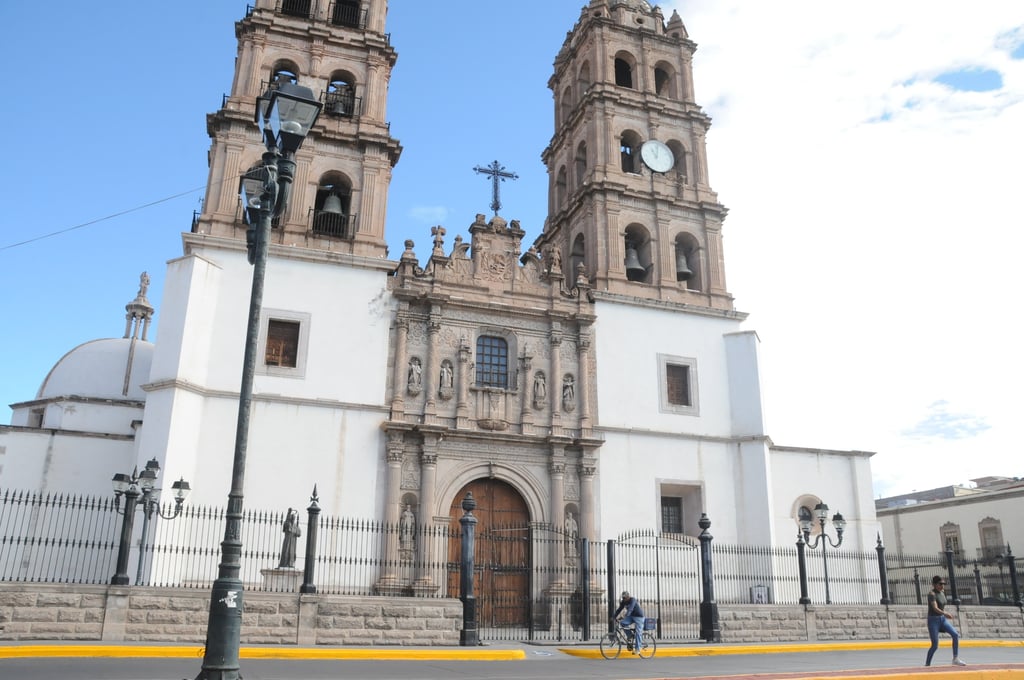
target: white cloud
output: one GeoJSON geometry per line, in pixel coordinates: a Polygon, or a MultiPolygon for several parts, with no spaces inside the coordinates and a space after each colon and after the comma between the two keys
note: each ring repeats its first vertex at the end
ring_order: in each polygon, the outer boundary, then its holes
{"type": "Polygon", "coordinates": [[[1024,382],[1024,365],[1016,341],[1019,254],[1024,251],[1018,194],[1024,142],[1024,61],[1010,56],[1023,37],[1020,12],[1010,3],[982,0],[967,11],[951,2],[760,3],[690,0],[675,4],[699,47],[694,64],[697,100],[714,119],[708,142],[711,182],[730,212],[724,229],[729,287],[762,339],[770,434],[780,444],[872,450],[877,493],[893,493],[986,475],[1017,474],[1014,417],[1024,406],[1014,386],[1024,382]],[[1001,90],[962,93],[933,81],[937,75],[962,68],[994,69],[1003,77],[1001,90]],[[935,403],[946,400],[958,406],[931,425],[959,426],[960,438],[913,437],[935,403]]]}

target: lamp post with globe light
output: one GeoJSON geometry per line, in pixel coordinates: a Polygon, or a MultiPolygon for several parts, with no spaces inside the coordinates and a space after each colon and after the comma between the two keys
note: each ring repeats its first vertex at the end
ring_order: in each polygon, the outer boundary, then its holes
{"type": "Polygon", "coordinates": [[[245,468],[258,337],[267,260],[273,218],[283,214],[289,199],[296,166],[294,156],[318,117],[322,106],[310,89],[292,82],[277,81],[256,103],[255,120],[261,130],[266,148],[261,167],[247,173],[241,180],[241,196],[249,229],[247,233],[248,258],[253,270],[248,322],[245,342],[231,481],[218,576],[212,587],[205,651],[202,669],[196,680],[235,680],[239,678],[239,653],[243,596],[243,585],[240,578],[241,530],[245,468]]]}
{"type": "Polygon", "coordinates": [[[144,517],[143,527],[140,542],[140,552],[136,578],[136,586],[141,583],[143,567],[143,555],[141,551],[145,548],[149,522],[155,512],[165,519],[173,519],[180,514],[184,501],[190,490],[189,483],[182,479],[172,483],[175,499],[175,509],[171,515],[165,516],[159,509],[159,490],[155,487],[160,468],[158,461],[154,458],[148,461],[144,469],[140,473],[136,468],[131,475],[116,473],[111,480],[115,496],[115,507],[123,516],[115,573],[111,580],[111,585],[128,585],[127,563],[129,558],[131,537],[133,532],[135,511],[141,507],[144,517]],[[123,512],[119,508],[122,495],[126,501],[123,512]]]}
{"type": "Polygon", "coordinates": [[[825,526],[828,519],[829,508],[827,504],[820,502],[814,507],[814,515],[820,525],[820,533],[814,537],[814,542],[810,541],[810,533],[814,522],[808,518],[799,520],[804,542],[808,548],[812,550],[817,549],[820,545],[822,552],[826,604],[831,604],[831,600],[828,571],[827,557],[826,553],[828,544],[837,549],[842,543],[846,522],[841,513],[835,513],[832,518],[832,523],[836,531],[837,537],[836,542],[825,532],[825,526]]]}

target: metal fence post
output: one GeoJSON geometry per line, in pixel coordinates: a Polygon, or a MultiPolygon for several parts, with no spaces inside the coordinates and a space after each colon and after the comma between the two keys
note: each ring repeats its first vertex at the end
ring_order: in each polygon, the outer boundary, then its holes
{"type": "Polygon", "coordinates": [[[607,625],[608,633],[613,632],[612,621],[616,605],[617,596],[616,591],[615,566],[615,544],[613,540],[606,541],[607,557],[607,586],[608,598],[607,625]]]}
{"type": "Polygon", "coordinates": [[[922,594],[920,577],[917,567],[914,568],[913,577],[916,597],[916,601],[918,605],[922,604],[922,594]]]}
{"type": "Polygon", "coordinates": [[[316,593],[317,589],[314,581],[315,571],[316,549],[317,532],[319,521],[320,508],[318,504],[318,492],[315,484],[307,511],[308,517],[303,582],[300,588],[300,593],[316,593]]]}
{"type": "Polygon", "coordinates": [[[974,571],[975,586],[977,594],[977,603],[980,604],[983,602],[983,588],[979,565],[977,560],[975,559],[973,573],[974,571]]]}
{"type": "Polygon", "coordinates": [[[582,637],[583,641],[589,641],[591,632],[590,625],[591,603],[589,541],[586,537],[580,540],[580,586],[582,595],[580,604],[582,608],[581,616],[582,620],[582,637]]]}
{"type": "Polygon", "coordinates": [[[476,646],[480,645],[476,605],[476,599],[473,592],[474,570],[475,526],[478,520],[471,512],[478,506],[471,492],[467,493],[461,504],[464,514],[459,521],[462,528],[461,542],[460,589],[460,598],[463,603],[463,627],[460,633],[460,646],[476,646]]]}
{"type": "Polygon", "coordinates": [[[947,541],[945,552],[945,558],[948,575],[948,582],[950,586],[950,602],[958,607],[960,603],[957,589],[953,556],[953,552],[951,543],[947,541]]]}
{"type": "Polygon", "coordinates": [[[1014,603],[1019,607],[1023,606],[1021,594],[1018,584],[1017,573],[1015,562],[1015,558],[1012,553],[1009,543],[1008,542],[1006,556],[1007,566],[1010,578],[1011,587],[1013,592],[1014,603]]]}
{"type": "Polygon", "coordinates": [[[702,593],[702,600],[700,606],[700,637],[707,642],[721,642],[721,629],[718,609],[714,597],[711,543],[713,537],[708,530],[712,524],[706,513],[702,513],[697,525],[702,529],[698,537],[700,541],[702,593]]]}
{"type": "Polygon", "coordinates": [[[884,555],[885,549],[881,539],[880,534],[876,534],[877,538],[877,542],[876,549],[878,557],[878,562],[881,590],[881,597],[880,604],[885,605],[890,604],[891,600],[889,596],[889,592],[887,576],[887,569],[884,555]]]}
{"type": "Polygon", "coordinates": [[[811,603],[808,593],[807,573],[805,555],[805,544],[802,532],[798,530],[798,539],[796,545],[797,549],[800,592],[799,604],[806,605],[811,603]]]}

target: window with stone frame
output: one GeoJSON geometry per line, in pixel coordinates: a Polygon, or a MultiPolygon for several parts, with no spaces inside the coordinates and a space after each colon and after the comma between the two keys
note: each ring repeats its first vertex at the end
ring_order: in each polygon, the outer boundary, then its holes
{"type": "Polygon", "coordinates": [[[697,383],[696,360],[692,358],[664,355],[658,355],[658,360],[660,399],[660,411],[668,413],[675,413],[683,415],[699,415],[697,392],[697,383]]]}
{"type": "Polygon", "coordinates": [[[682,498],[671,496],[662,496],[661,501],[661,531],[664,533],[683,533],[683,525],[682,498]]]}
{"type": "Polygon", "coordinates": [[[477,338],[476,355],[476,386],[508,389],[508,343],[504,338],[488,335],[482,335],[477,338]]]}
{"type": "Polygon", "coordinates": [[[274,375],[292,378],[302,378],[305,374],[311,316],[307,313],[265,308],[261,317],[258,345],[262,354],[262,360],[257,360],[256,371],[263,375],[274,375]]]}

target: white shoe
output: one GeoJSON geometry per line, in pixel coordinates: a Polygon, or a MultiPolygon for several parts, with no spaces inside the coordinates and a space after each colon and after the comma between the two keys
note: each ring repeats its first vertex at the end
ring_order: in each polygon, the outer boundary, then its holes
{"type": "Polygon", "coordinates": [[[967,665],[965,661],[964,661],[959,657],[954,657],[952,661],[952,665],[959,666],[965,666],[967,665]]]}

